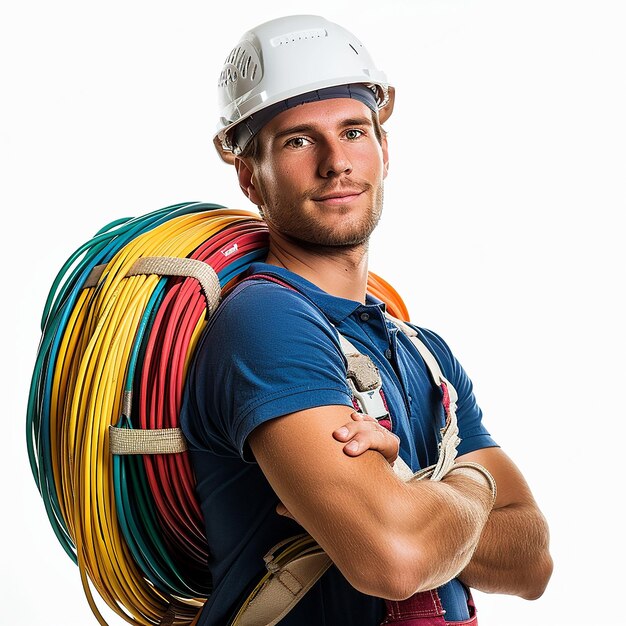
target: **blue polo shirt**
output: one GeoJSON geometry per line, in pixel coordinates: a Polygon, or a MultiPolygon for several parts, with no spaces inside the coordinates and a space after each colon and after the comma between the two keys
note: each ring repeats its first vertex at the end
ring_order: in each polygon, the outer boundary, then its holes
{"type": "MultiPolygon", "coordinates": [[[[331,296],[303,278],[284,269],[262,263],[254,263],[248,273],[270,275],[293,286],[293,290],[264,279],[253,278],[240,283],[217,309],[201,339],[188,378],[180,423],[188,441],[211,553],[209,564],[214,587],[200,617],[199,626],[225,626],[264,572],[263,555],[278,542],[303,531],[297,523],[274,512],[278,500],[246,445],[249,434],[261,423],[289,413],[324,405],[353,405],[346,377],[346,365],[337,336],[336,329],[378,366],[394,432],[400,439],[400,456],[415,471],[437,462],[438,433],[444,422],[440,390],[434,386],[423,360],[409,339],[384,317],[384,304],[371,297],[363,304],[331,296]]],[[[281,626],[337,625],[378,626],[384,615],[384,601],[355,591],[333,566],[281,622],[281,626]]],[[[418,328],[422,340],[436,357],[446,378],[453,384],[459,396],[457,414],[461,440],[459,454],[496,445],[482,423],[482,413],[475,400],[472,383],[444,341],[432,331],[418,328]]],[[[466,589],[455,579],[438,590],[449,621],[467,620],[466,589]]]]}

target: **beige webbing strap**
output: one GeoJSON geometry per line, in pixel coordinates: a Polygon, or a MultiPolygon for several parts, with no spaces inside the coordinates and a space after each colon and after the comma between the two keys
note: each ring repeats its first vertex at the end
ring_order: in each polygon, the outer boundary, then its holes
{"type": "MultiPolygon", "coordinates": [[[[353,394],[362,405],[363,411],[373,417],[379,417],[378,413],[382,415],[388,414],[380,393],[382,382],[378,369],[369,356],[361,354],[352,343],[340,333],[338,335],[342,350],[347,361],[347,376],[353,394]],[[376,390],[375,394],[367,393],[376,390]]],[[[413,472],[399,455],[393,465],[394,472],[400,480],[405,482],[413,478],[413,472]]]]}
{"type": "Polygon", "coordinates": [[[152,429],[141,429],[121,428],[109,425],[109,441],[110,453],[116,455],[170,454],[182,452],[187,450],[187,443],[180,428],[152,429]]]}
{"type": "Polygon", "coordinates": [[[337,333],[341,348],[347,362],[347,377],[355,382],[358,391],[370,391],[381,386],[381,379],[378,369],[369,357],[360,353],[352,343],[347,338],[337,331],[337,333]]]}
{"type": "Polygon", "coordinates": [[[456,393],[451,384],[447,382],[435,357],[419,338],[417,331],[404,322],[386,313],[386,317],[404,333],[413,342],[426,364],[430,374],[436,385],[439,386],[443,380],[450,386],[450,396],[452,402],[452,394],[454,394],[454,402],[457,398],[456,393]]]}
{"type": "MultiPolygon", "coordinates": [[[[186,440],[180,428],[151,429],[133,428],[122,428],[110,425],[109,430],[109,441],[110,453],[116,455],[170,454],[184,452],[187,448],[186,440]]],[[[132,408],[132,391],[125,390],[123,395],[122,404],[122,416],[130,417],[132,408]]]]}
{"type": "Polygon", "coordinates": [[[95,287],[98,283],[107,264],[101,264],[93,267],[90,273],[84,283],[83,288],[95,287]]]}
{"type": "Polygon", "coordinates": [[[275,626],[295,605],[333,563],[328,556],[310,536],[305,534],[289,538],[274,546],[264,558],[268,573],[246,600],[231,623],[232,626],[275,626]]]}
{"type": "Polygon", "coordinates": [[[344,336],[341,333],[337,332],[341,348],[345,356],[352,355],[356,355],[360,354],[354,345],[344,336]]]}
{"type": "MultiPolygon", "coordinates": [[[[210,265],[200,260],[181,257],[144,257],[138,259],[131,267],[126,276],[130,276],[156,274],[162,276],[175,276],[195,278],[199,282],[207,303],[209,316],[213,314],[220,301],[221,295],[221,288],[218,276],[210,265]]],[[[103,264],[94,267],[83,284],[83,288],[96,287],[107,265],[103,264]]]]}
{"type": "Polygon", "coordinates": [[[274,626],[290,611],[332,564],[331,560],[324,551],[314,552],[296,558],[281,568],[268,578],[262,591],[258,597],[247,605],[247,609],[242,613],[240,619],[236,622],[237,626],[274,626]],[[281,607],[280,611],[277,615],[277,607],[281,607]]]}
{"type": "Polygon", "coordinates": [[[194,277],[199,282],[207,302],[208,311],[211,316],[220,302],[221,288],[218,276],[211,266],[201,260],[177,257],[144,257],[137,260],[130,269],[127,275],[130,276],[142,274],[154,274],[164,276],[194,277]]]}
{"type": "Polygon", "coordinates": [[[353,395],[363,412],[377,419],[389,415],[381,394],[382,381],[378,369],[370,357],[359,352],[350,341],[337,331],[341,348],[347,363],[347,381],[353,395]]]}
{"type": "Polygon", "coordinates": [[[122,403],[122,415],[127,417],[131,416],[132,408],[132,391],[125,390],[123,394],[122,403]]]}
{"type": "Polygon", "coordinates": [[[457,448],[460,442],[458,435],[459,431],[455,414],[454,418],[449,421],[441,431],[441,440],[439,444],[439,456],[430,479],[434,481],[440,480],[453,468],[457,453],[457,448]]]}
{"type": "Polygon", "coordinates": [[[437,361],[433,354],[419,338],[416,330],[399,320],[386,313],[387,318],[399,328],[412,342],[425,362],[433,380],[438,387],[444,384],[449,396],[449,410],[445,426],[441,430],[441,440],[439,444],[439,453],[437,463],[433,466],[429,476],[430,480],[439,481],[448,473],[453,466],[457,453],[457,448],[460,442],[458,425],[456,413],[458,395],[453,385],[445,378],[437,361]]]}

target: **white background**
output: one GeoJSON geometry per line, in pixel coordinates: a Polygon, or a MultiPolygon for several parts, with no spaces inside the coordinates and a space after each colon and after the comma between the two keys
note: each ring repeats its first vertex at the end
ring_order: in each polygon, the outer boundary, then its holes
{"type": "Polygon", "coordinates": [[[215,85],[224,57],[246,29],[281,14],[316,12],[351,29],[361,39],[397,89],[397,107],[388,124],[391,157],[384,216],[372,242],[371,268],[391,282],[405,298],[413,321],[442,333],[470,374],[489,429],[524,472],[551,527],[555,571],[547,592],[538,602],[476,593],[483,626],[625,624],[622,453],[624,414],[624,228],[626,151],[626,7],[622,1],[538,0],[430,0],[280,2],[140,1],[2,1],[0,12],[0,173],[2,201],[2,403],[4,442],[0,471],[2,506],[0,519],[2,624],[38,625],[96,624],[84,598],[77,571],[54,537],[28,466],[24,432],[27,393],[39,339],[39,318],[51,281],[69,254],[113,218],[140,214],[178,202],[199,200],[252,209],[239,191],[232,172],[216,158],[210,141],[215,124],[215,85]]]}

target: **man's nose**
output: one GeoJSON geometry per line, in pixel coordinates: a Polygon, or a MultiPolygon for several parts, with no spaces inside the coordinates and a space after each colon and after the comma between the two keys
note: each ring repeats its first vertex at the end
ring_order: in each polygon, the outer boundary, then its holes
{"type": "Polygon", "coordinates": [[[352,170],[352,165],[344,146],[339,139],[330,139],[325,141],[322,155],[319,166],[319,174],[325,178],[343,174],[349,174],[352,170]]]}

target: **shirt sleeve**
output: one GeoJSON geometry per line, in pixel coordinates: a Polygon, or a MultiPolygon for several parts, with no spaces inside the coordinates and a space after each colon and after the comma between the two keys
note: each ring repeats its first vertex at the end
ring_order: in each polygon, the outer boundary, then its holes
{"type": "Polygon", "coordinates": [[[346,379],[346,367],[336,331],[317,307],[297,291],[265,281],[248,281],[238,287],[219,307],[206,330],[198,347],[191,376],[195,387],[195,403],[202,426],[200,437],[207,448],[223,453],[229,449],[247,460],[251,459],[246,444],[249,434],[264,421],[298,411],[324,405],[352,405],[351,394],[346,379]]]}
{"type": "Polygon", "coordinates": [[[458,395],[457,408],[457,417],[461,442],[458,447],[459,456],[482,448],[498,446],[483,423],[483,413],[477,402],[471,380],[444,340],[431,330],[421,328],[417,329],[437,358],[444,375],[453,385],[458,395]]]}

